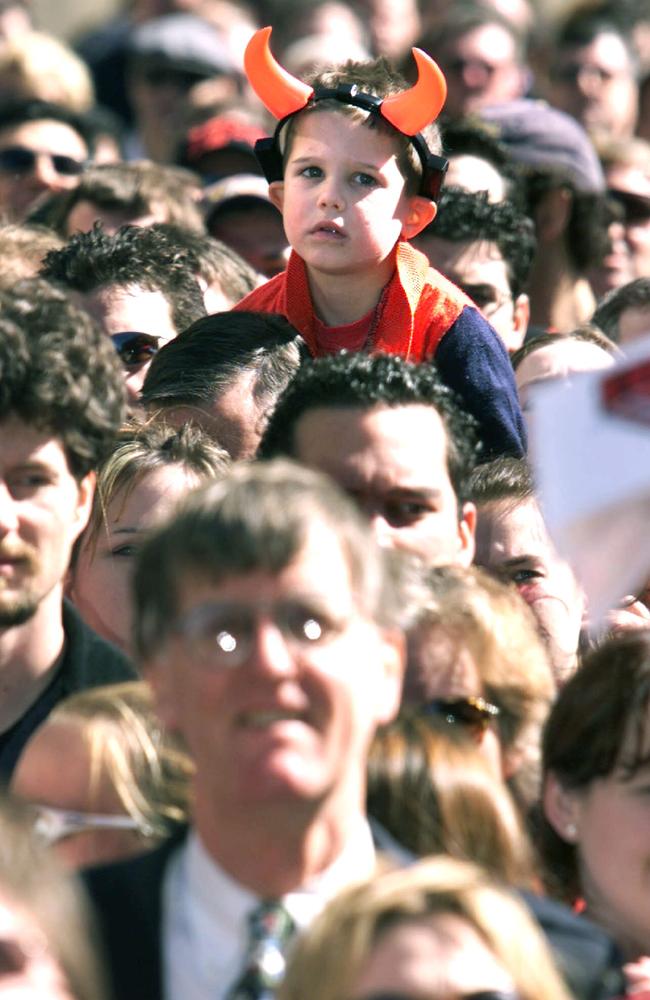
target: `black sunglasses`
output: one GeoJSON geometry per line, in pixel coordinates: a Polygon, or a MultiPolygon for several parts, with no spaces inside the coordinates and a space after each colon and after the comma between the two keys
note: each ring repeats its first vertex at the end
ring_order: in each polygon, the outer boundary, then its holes
{"type": "Polygon", "coordinates": [[[485,732],[491,721],[499,716],[500,710],[497,706],[480,697],[469,697],[452,700],[435,699],[419,707],[418,713],[425,716],[437,717],[450,724],[466,727],[474,737],[480,739],[485,732]]]}
{"type": "Polygon", "coordinates": [[[51,153],[47,151],[36,151],[24,146],[14,146],[0,149],[0,171],[17,175],[26,175],[33,172],[38,156],[48,156],[56,172],[63,176],[79,176],[84,171],[86,164],[67,155],[51,153]]]}
{"type": "Polygon", "coordinates": [[[130,331],[111,335],[112,342],[124,366],[129,368],[142,366],[150,361],[158,351],[161,338],[157,336],[135,331],[130,331]]]}
{"type": "Polygon", "coordinates": [[[642,224],[650,221],[650,197],[616,189],[608,189],[607,196],[622,221],[628,224],[642,224]]]}

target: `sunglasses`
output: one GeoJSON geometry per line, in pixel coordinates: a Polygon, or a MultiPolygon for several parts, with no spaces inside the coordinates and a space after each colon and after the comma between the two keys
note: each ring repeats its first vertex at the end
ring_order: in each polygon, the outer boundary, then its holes
{"type": "MultiPolygon", "coordinates": [[[[496,990],[486,990],[458,995],[454,1000],[519,1000],[519,994],[513,992],[496,990]]],[[[398,992],[383,992],[381,993],[374,993],[358,999],[361,1000],[416,1000],[415,995],[398,992]]]]}
{"type": "Polygon", "coordinates": [[[85,162],[63,154],[57,154],[44,150],[33,150],[27,147],[19,146],[12,146],[0,150],[0,171],[17,175],[28,175],[34,171],[37,159],[42,156],[48,157],[55,171],[62,176],[78,176],[82,174],[86,166],[85,162]]]}
{"type": "Polygon", "coordinates": [[[36,817],[34,825],[35,832],[40,841],[46,845],[50,846],[76,834],[91,830],[126,830],[137,831],[147,836],[152,832],[149,828],[138,823],[133,817],[125,815],[83,813],[79,811],[69,810],[39,805],[36,808],[36,817]]]}
{"type": "Polygon", "coordinates": [[[159,350],[161,337],[134,331],[128,331],[111,335],[112,342],[125,368],[136,368],[148,363],[159,350]]]}
{"type": "Polygon", "coordinates": [[[621,220],[628,224],[644,224],[650,221],[650,197],[610,188],[607,193],[608,199],[618,213],[621,220]]]}
{"type": "Polygon", "coordinates": [[[419,714],[439,718],[448,723],[465,727],[476,739],[480,740],[491,722],[500,715],[500,708],[480,697],[469,697],[452,700],[435,699],[418,708],[419,714]]]}

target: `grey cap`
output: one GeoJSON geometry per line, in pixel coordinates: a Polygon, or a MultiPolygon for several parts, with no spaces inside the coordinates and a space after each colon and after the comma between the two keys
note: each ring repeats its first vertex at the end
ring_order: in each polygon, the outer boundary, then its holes
{"type": "Polygon", "coordinates": [[[190,14],[171,14],[145,22],[134,29],[129,40],[128,51],[132,66],[137,70],[139,65],[154,65],[196,74],[207,78],[217,75],[241,74],[241,68],[223,37],[213,26],[201,18],[190,14]]]}
{"type": "Polygon", "coordinates": [[[599,193],[605,191],[605,180],[601,165],[593,145],[587,133],[577,121],[569,115],[550,106],[545,101],[523,98],[480,109],[480,115],[483,120],[497,128],[497,136],[516,162],[539,169],[551,171],[571,182],[577,191],[584,193],[599,193]]]}

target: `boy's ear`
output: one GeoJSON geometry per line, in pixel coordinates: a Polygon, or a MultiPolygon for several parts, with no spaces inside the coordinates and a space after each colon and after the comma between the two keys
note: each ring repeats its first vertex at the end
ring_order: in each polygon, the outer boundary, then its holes
{"type": "Polygon", "coordinates": [[[269,184],[269,198],[272,204],[281,212],[283,211],[284,193],[284,181],[274,181],[269,184]]]}
{"type": "Polygon", "coordinates": [[[405,240],[409,240],[415,237],[433,221],[437,213],[437,204],[429,199],[422,196],[412,196],[409,200],[409,205],[407,215],[402,228],[402,236],[405,240]]]}

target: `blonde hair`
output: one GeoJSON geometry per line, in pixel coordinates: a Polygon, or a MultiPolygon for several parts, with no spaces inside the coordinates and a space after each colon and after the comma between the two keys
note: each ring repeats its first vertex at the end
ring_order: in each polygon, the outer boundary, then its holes
{"type": "Polygon", "coordinates": [[[153,840],[164,839],[175,827],[188,822],[190,780],[193,773],[193,766],[188,754],[177,739],[165,730],[154,709],[151,691],[145,682],[133,681],[99,687],[74,694],[59,704],[49,717],[48,722],[70,722],[77,726],[90,754],[90,799],[98,794],[103,783],[108,779],[126,813],[135,820],[142,835],[153,840]]]}
{"type": "Polygon", "coordinates": [[[447,723],[410,714],[401,716],[377,732],[370,749],[368,767],[368,811],[399,843],[418,856],[443,853],[481,865],[493,875],[513,885],[531,886],[533,881],[532,853],[514,803],[504,783],[494,776],[489,764],[470,740],[447,723]]]}
{"type": "Polygon", "coordinates": [[[59,105],[79,115],[93,108],[95,97],[91,75],[85,63],[69,47],[50,35],[32,31],[7,40],[0,49],[0,89],[13,98],[38,99],[59,105]]]}
{"type": "Polygon", "coordinates": [[[548,947],[523,904],[495,883],[478,867],[446,857],[439,857],[420,862],[407,868],[382,874],[341,894],[323,912],[303,938],[298,941],[289,963],[285,980],[278,993],[278,1000],[336,1000],[349,995],[369,956],[384,931],[400,923],[426,920],[434,915],[453,914],[467,921],[514,980],[517,995],[523,1000],[570,1000],[570,995],[554,966],[548,947]]]}
{"type": "Polygon", "coordinates": [[[548,654],[538,634],[533,614],[515,589],[495,579],[479,568],[446,567],[431,572],[425,582],[425,595],[410,637],[425,641],[428,634],[444,634],[453,646],[454,653],[461,649],[467,650],[476,667],[486,699],[499,707],[498,728],[503,748],[521,755],[522,765],[510,786],[519,804],[530,803],[539,794],[541,730],[554,698],[555,688],[548,654]]]}

